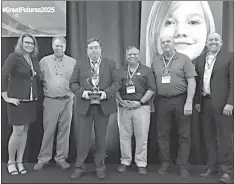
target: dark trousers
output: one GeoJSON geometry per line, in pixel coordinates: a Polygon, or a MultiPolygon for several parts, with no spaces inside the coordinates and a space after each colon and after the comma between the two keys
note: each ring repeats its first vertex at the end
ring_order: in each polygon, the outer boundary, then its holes
{"type": "Polygon", "coordinates": [[[105,160],[106,152],[106,148],[105,150],[106,142],[106,134],[109,117],[110,116],[105,116],[102,111],[100,105],[90,105],[87,115],[80,115],[78,116],[77,129],[77,149],[76,168],[84,169],[84,162],[88,155],[90,147],[91,136],[93,124],[94,121],[95,139],[95,147],[96,149],[94,157],[95,163],[97,169],[105,169],[104,158],[105,160]]]}
{"type": "Polygon", "coordinates": [[[175,97],[168,98],[166,97],[160,97],[157,110],[158,111],[157,132],[157,136],[159,149],[159,153],[161,161],[162,162],[168,162],[171,160],[170,157],[170,132],[172,127],[172,123],[176,123],[177,125],[177,129],[179,137],[179,146],[177,160],[177,164],[181,166],[185,166],[187,165],[190,148],[191,143],[190,132],[190,116],[184,116],[184,107],[186,99],[186,94],[185,94],[175,97]]]}
{"type": "Polygon", "coordinates": [[[213,108],[212,101],[210,98],[204,97],[203,104],[202,120],[204,140],[206,148],[207,158],[207,168],[213,169],[218,166],[219,166],[222,172],[231,174],[232,172],[232,156],[233,158],[232,151],[232,134],[233,116],[227,116],[225,115],[221,112],[217,111],[213,108]]]}

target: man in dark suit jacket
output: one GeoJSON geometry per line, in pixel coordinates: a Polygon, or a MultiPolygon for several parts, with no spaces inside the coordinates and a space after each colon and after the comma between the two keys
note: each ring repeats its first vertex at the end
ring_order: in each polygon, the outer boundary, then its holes
{"type": "Polygon", "coordinates": [[[95,155],[94,155],[97,174],[98,179],[103,179],[106,177],[104,160],[106,155],[105,149],[106,133],[108,123],[110,114],[117,113],[117,108],[116,104],[115,93],[120,89],[120,78],[117,71],[116,67],[115,62],[105,58],[101,58],[101,45],[99,39],[92,38],[87,41],[86,46],[87,51],[88,59],[84,60],[77,64],[73,72],[70,82],[70,88],[75,94],[77,99],[75,112],[78,114],[77,133],[77,153],[76,166],[75,171],[71,177],[71,179],[75,179],[79,178],[84,171],[84,163],[89,151],[93,121],[94,122],[96,149],[95,155]],[[93,88],[91,77],[94,77],[94,75],[98,75],[99,82],[98,86],[99,88],[100,98],[95,99],[89,96],[93,88]]]}
{"type": "Polygon", "coordinates": [[[213,33],[208,36],[206,45],[208,49],[208,53],[200,56],[196,59],[195,64],[196,71],[198,75],[196,79],[197,85],[195,100],[197,110],[202,113],[203,123],[202,121],[207,157],[207,164],[204,172],[200,176],[207,176],[217,171],[215,167],[218,163],[222,174],[220,181],[222,182],[226,182],[230,181],[230,176],[232,172],[232,136],[233,114],[233,55],[224,51],[222,48],[222,40],[219,34],[213,33]]]}

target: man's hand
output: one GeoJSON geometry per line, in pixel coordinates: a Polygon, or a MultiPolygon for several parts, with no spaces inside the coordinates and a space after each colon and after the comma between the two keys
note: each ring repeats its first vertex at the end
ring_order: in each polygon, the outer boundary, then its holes
{"type": "Polygon", "coordinates": [[[99,91],[100,94],[101,92],[100,100],[102,100],[106,99],[106,93],[103,91],[99,91]]]}
{"type": "Polygon", "coordinates": [[[128,107],[128,109],[136,109],[140,107],[141,105],[139,101],[130,101],[128,107]]]}
{"type": "Polygon", "coordinates": [[[184,115],[187,116],[191,115],[192,113],[192,103],[190,102],[186,102],[184,106],[184,115]]]}
{"type": "Polygon", "coordinates": [[[200,104],[195,104],[195,107],[198,112],[200,112],[200,104]]]}
{"type": "Polygon", "coordinates": [[[229,116],[231,116],[233,112],[233,105],[227,104],[226,104],[223,110],[223,114],[229,116]]]}
{"type": "Polygon", "coordinates": [[[83,98],[87,100],[90,100],[90,98],[88,94],[92,92],[91,91],[87,91],[85,90],[82,95],[82,99],[83,98]]]}
{"type": "Polygon", "coordinates": [[[130,105],[128,100],[121,100],[123,101],[119,102],[123,107],[128,108],[129,104],[130,105]]]}
{"type": "Polygon", "coordinates": [[[9,103],[13,104],[17,106],[20,104],[20,100],[15,98],[7,98],[6,102],[9,103]]]}

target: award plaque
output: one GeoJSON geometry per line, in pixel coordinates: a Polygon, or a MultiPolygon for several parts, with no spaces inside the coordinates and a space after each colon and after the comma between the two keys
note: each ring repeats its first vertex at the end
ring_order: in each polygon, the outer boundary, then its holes
{"type": "Polygon", "coordinates": [[[99,91],[99,86],[98,88],[99,80],[99,75],[97,73],[93,73],[90,79],[89,80],[90,85],[92,85],[91,92],[88,94],[91,99],[99,99],[101,95],[101,93],[99,91]]]}

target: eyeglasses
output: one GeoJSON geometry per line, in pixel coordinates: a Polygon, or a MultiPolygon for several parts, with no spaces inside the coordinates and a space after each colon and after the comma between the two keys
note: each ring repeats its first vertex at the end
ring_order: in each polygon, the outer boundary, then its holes
{"type": "Polygon", "coordinates": [[[34,45],[34,42],[22,41],[28,45],[34,45]]]}
{"type": "Polygon", "coordinates": [[[96,50],[100,48],[100,46],[88,46],[90,47],[86,47],[90,50],[96,49],[94,50],[96,50]]]}

